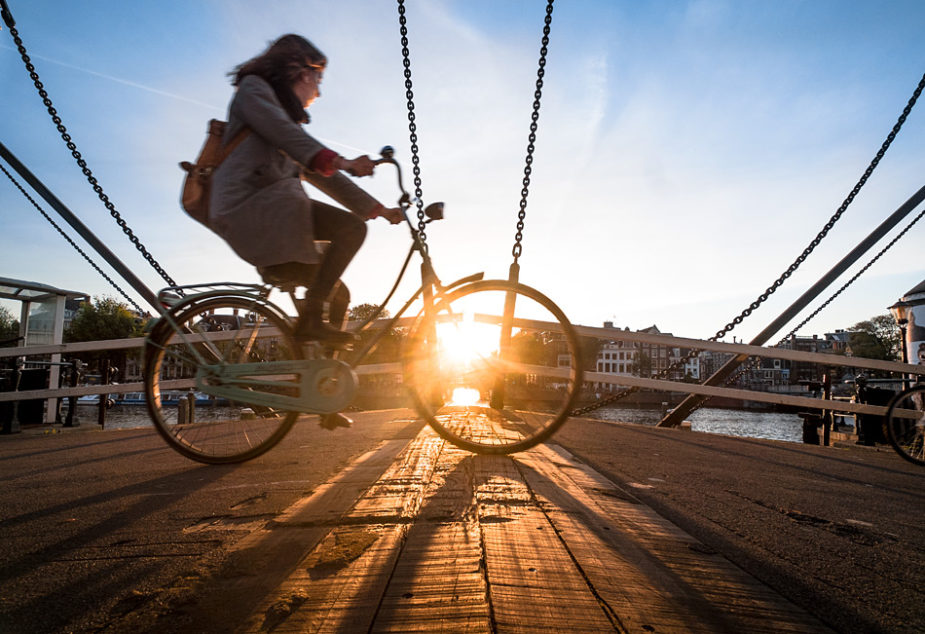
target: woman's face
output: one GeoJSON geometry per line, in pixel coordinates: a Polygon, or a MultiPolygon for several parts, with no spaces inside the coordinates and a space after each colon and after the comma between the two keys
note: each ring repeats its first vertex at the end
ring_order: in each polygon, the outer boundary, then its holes
{"type": "Polygon", "coordinates": [[[322,80],[323,70],[309,67],[305,67],[301,72],[299,76],[293,84],[293,91],[306,110],[320,95],[320,85],[322,80]]]}

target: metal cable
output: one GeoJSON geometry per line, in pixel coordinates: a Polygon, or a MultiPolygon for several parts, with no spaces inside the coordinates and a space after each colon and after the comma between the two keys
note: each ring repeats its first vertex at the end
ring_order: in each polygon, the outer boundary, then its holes
{"type": "Polygon", "coordinates": [[[52,103],[31,61],[10,15],[5,10],[3,17],[10,29],[11,34],[28,72],[43,102],[57,129],[76,162],[99,198],[128,238],[145,259],[170,286],[177,286],[175,282],[145,247],[127,224],[103,190],[77,148],[52,103]]]}
{"type": "Polygon", "coordinates": [[[58,232],[99,274],[135,308],[139,315],[146,314],[139,305],[112,279],[90,258],[38,204],[21,185],[6,168],[0,165],[0,169],[14,185],[39,212],[58,232]]]}

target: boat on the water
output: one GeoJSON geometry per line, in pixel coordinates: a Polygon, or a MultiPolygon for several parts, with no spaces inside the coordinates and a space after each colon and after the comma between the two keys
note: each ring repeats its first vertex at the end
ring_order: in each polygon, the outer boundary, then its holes
{"type": "MultiPolygon", "coordinates": [[[[118,405],[145,405],[146,401],[144,392],[129,392],[118,394],[109,394],[108,398],[118,405]]],[[[214,397],[201,392],[193,392],[196,405],[225,405],[229,402],[225,399],[214,397]]],[[[190,393],[186,391],[169,391],[161,393],[161,405],[177,405],[182,397],[186,396],[190,393]]],[[[80,396],[77,400],[78,405],[99,405],[100,394],[80,396]]]]}

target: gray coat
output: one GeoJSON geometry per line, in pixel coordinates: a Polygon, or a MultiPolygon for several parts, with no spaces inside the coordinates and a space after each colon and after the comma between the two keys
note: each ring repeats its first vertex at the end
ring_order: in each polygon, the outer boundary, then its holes
{"type": "Polygon", "coordinates": [[[339,172],[327,178],[307,169],[312,159],[325,146],[309,135],[285,113],[269,83],[257,76],[249,75],[242,79],[230,104],[225,139],[226,143],[246,125],[252,131],[233,151],[214,173],[210,204],[210,225],[241,258],[259,268],[287,262],[316,263],[320,259],[314,245],[311,201],[302,186],[300,177],[354,213],[366,218],[380,203],[339,172]]]}

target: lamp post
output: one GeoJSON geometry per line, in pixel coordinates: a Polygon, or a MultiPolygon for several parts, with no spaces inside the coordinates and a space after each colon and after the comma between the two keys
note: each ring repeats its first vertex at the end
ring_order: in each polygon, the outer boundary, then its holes
{"type": "MultiPolygon", "coordinates": [[[[906,333],[908,321],[907,315],[907,309],[911,307],[910,303],[901,300],[889,307],[889,309],[900,330],[901,336],[901,353],[903,362],[908,364],[906,333]]],[[[902,381],[903,388],[907,387],[907,378],[905,374],[902,381]]]]}

